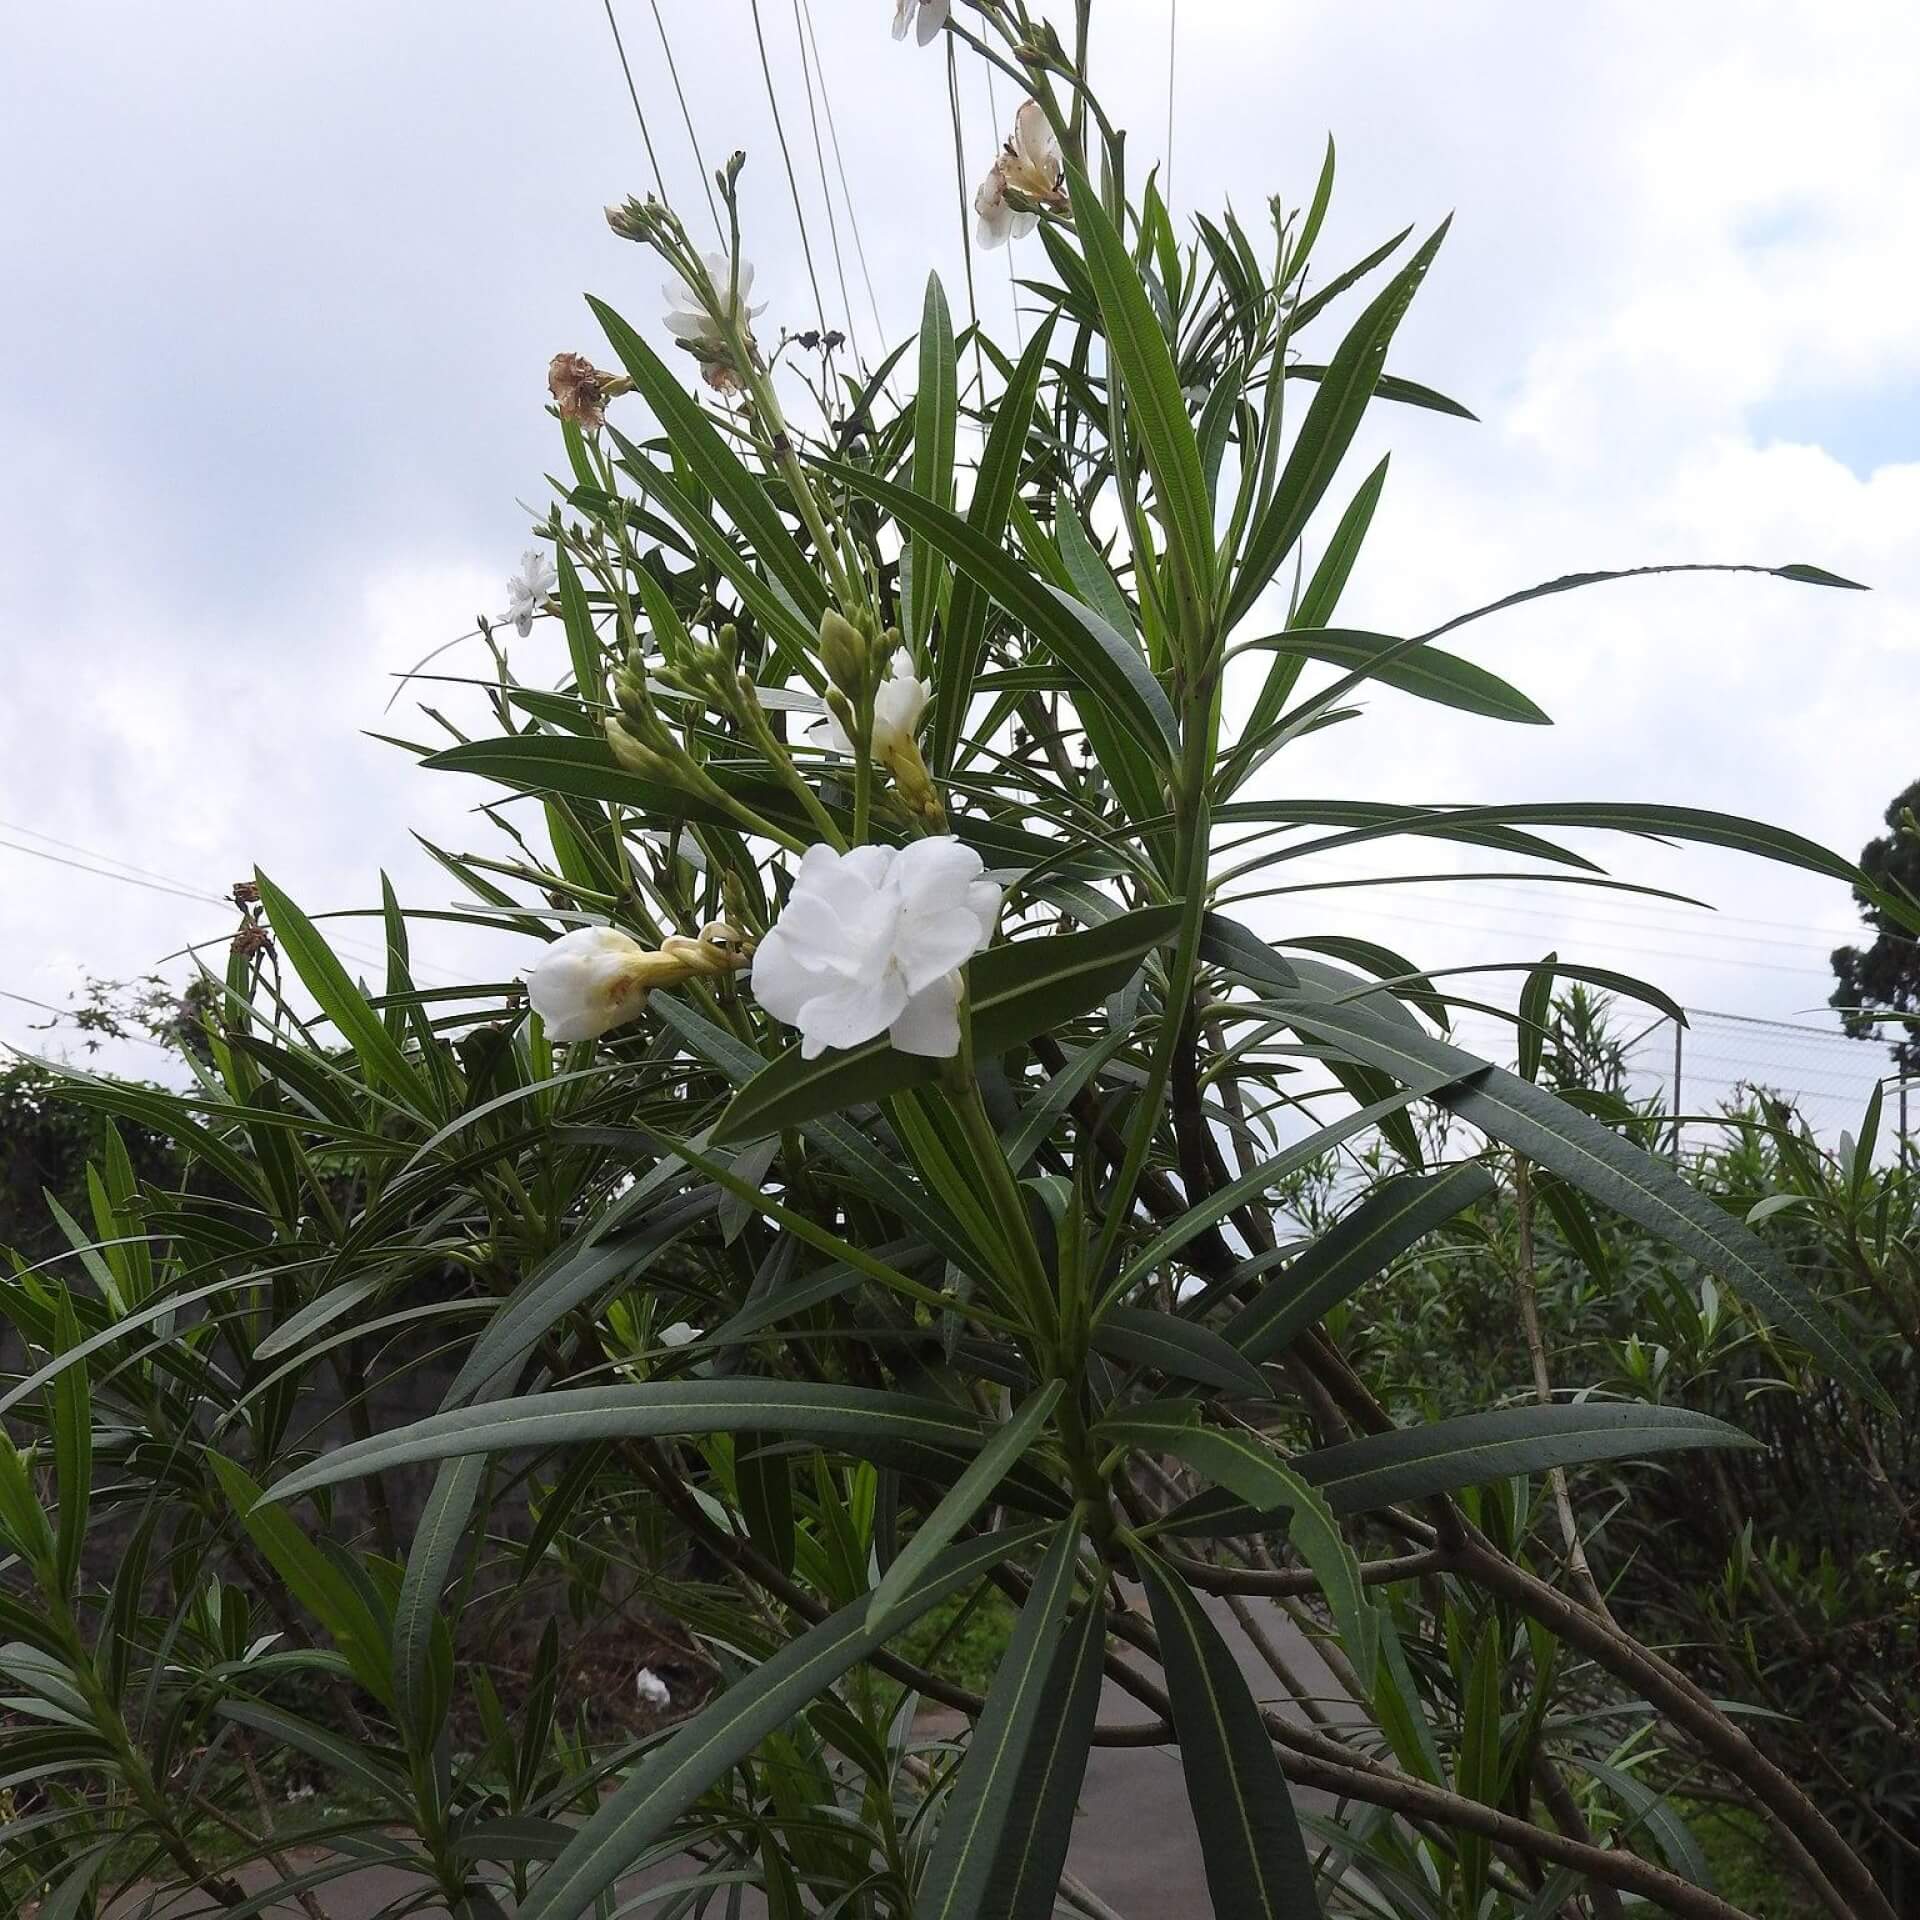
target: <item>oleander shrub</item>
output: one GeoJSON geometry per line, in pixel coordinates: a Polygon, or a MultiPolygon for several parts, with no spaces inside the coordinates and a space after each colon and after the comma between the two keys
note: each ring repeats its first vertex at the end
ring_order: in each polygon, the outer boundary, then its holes
{"type": "MultiPolygon", "coordinates": [[[[1011,348],[956,318],[931,278],[916,335],[871,368],[760,313],[743,247],[766,219],[737,154],[715,180],[730,240],[703,257],[669,207],[630,200],[611,224],[671,277],[668,319],[594,300],[600,347],[554,360],[556,494],[467,675],[471,710],[424,763],[468,782],[498,834],[487,853],[435,848],[468,922],[519,942],[518,979],[421,985],[410,936],[449,908],[381,893],[385,978],[357,980],[286,876],[257,877],[182,1092],[69,1076],[75,1108],[162,1133],[179,1167],[104,1187],[96,1244],[14,1264],[0,1298],[29,1355],[0,1396],[7,1888],[60,1917],[124,1910],[132,1890],[243,1915],[378,1864],[405,1878],[404,1908],[553,1920],[612,1911],[649,1874],[668,1910],[944,1917],[1100,1909],[1065,1855],[1092,1746],[1177,1743],[1215,1914],[1731,1915],[1647,1752],[1683,1737],[1712,1755],[1715,1784],[1798,1849],[1835,1914],[1891,1914],[1861,1854],[1725,1708],[1601,1607],[1573,1575],[1547,1492],[1561,1470],[1646,1501],[1654,1472],[1706,1474],[1757,1442],[1678,1391],[1611,1393],[1601,1359],[1535,1403],[1491,1379],[1437,1419],[1403,1404],[1369,1329],[1367,1281],[1526,1163],[1539,1183],[1712,1273],[1815,1391],[1883,1400],[1841,1299],[1667,1162],[1539,1078],[1547,997],[1572,979],[1664,999],[1573,961],[1487,958],[1522,975],[1516,1073],[1456,1045],[1451,1010],[1489,988],[1347,935],[1318,859],[1370,842],[1560,874],[1594,864],[1564,836],[1649,833],[1740,848],[1861,884],[1850,864],[1782,829],[1664,804],[1407,804],[1385,798],[1361,703],[1414,698],[1487,739],[1545,716],[1462,650],[1502,607],[1615,577],[1559,578],[1403,635],[1339,624],[1386,474],[1342,471],[1369,408],[1464,409],[1387,365],[1446,229],[1344,263],[1320,258],[1334,160],[1299,205],[1178,224],[1085,85],[1087,7],[1070,46],[1016,0],[903,11],[1013,75],[1030,96],[978,194],[982,240],[1018,243],[1032,321],[1011,348]],[[1333,1676],[1309,1715],[1258,1700],[1220,1623],[1264,1634],[1304,1632],[1333,1676]],[[1377,1173],[1326,1222],[1289,1210],[1296,1175],[1340,1149],[1377,1173]],[[1288,748],[1331,726],[1352,742],[1339,797],[1297,798],[1288,748]],[[967,1731],[923,1742],[915,1710],[953,1709],[967,1731]]],[[[1848,584],[1789,561],[1742,567],[1796,593],[1848,584]]]]}

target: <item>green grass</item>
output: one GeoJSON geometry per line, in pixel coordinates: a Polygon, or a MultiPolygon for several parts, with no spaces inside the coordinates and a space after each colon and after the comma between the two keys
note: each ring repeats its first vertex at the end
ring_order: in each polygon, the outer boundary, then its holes
{"type": "Polygon", "coordinates": [[[953,1683],[984,1694],[1002,1660],[1016,1615],[1012,1603],[996,1589],[989,1588],[969,1611],[964,1596],[958,1596],[925,1614],[893,1644],[902,1656],[953,1683]]]}

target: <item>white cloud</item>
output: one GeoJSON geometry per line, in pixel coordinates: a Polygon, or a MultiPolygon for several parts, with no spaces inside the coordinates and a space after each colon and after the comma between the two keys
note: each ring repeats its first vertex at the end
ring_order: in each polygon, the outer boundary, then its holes
{"type": "MultiPolygon", "coordinates": [[[[599,16],[528,18],[508,5],[382,9],[362,1],[294,19],[235,5],[35,15],[12,56],[35,80],[0,133],[0,167],[50,184],[24,207],[0,338],[0,504],[34,589],[8,606],[0,816],[219,891],[256,857],[312,906],[370,902],[382,863],[429,903],[452,887],[412,851],[411,825],[469,845],[464,782],[422,774],[359,729],[424,730],[382,715],[389,680],[495,600],[556,447],[540,407],[547,356],[593,341],[582,288],[651,319],[657,271],[604,233],[599,205],[652,180],[599,16]]],[[[1556,598],[1464,631],[1456,644],[1537,696],[1561,725],[1509,730],[1376,696],[1368,722],[1309,742],[1276,776],[1288,790],[1456,798],[1631,796],[1756,813],[1853,851],[1912,774],[1920,466],[1863,458],[1846,429],[1920,380],[1920,132],[1905,96],[1920,55],[1920,15],[1890,3],[1851,7],[1843,33],[1809,0],[1578,9],[1221,4],[1182,10],[1172,184],[1178,208],[1233,202],[1254,223],[1270,190],[1307,193],[1330,125],[1342,160],[1321,260],[1335,267],[1407,222],[1460,216],[1392,359],[1477,408],[1480,428],[1397,410],[1368,428],[1337,498],[1391,445],[1393,477],[1343,619],[1403,631],[1570,568],[1696,558],[1818,562],[1874,584],[1871,597],[1744,580],[1657,581],[1556,598]]],[[[1553,943],[1656,974],[1688,1000],[1789,1014],[1825,999],[1823,944],[1851,921],[1843,888],[1727,855],[1643,851],[1631,870],[1723,903],[1749,940],[1711,947],[1674,907],[1567,907],[1495,891],[1474,914],[1431,899],[1398,913],[1422,954],[1528,956],[1553,943]]],[[[965,304],[942,59],[891,43],[877,8],[814,6],[841,142],[887,327],[912,326],[930,264],[965,304]]],[[[0,852],[9,905],[1,986],[55,1000],[74,967],[124,974],[222,923],[221,915],[0,852]]],[[[814,303],[750,46],[707,0],[665,5],[708,163],[748,147],[748,243],[776,324],[810,325],[814,303]]],[[[1165,0],[1103,0],[1095,62],[1145,170],[1163,141],[1165,0]]],[[[670,186],[698,228],[705,208],[646,9],[626,8],[627,44],[670,186]]],[[[829,319],[840,302],[789,32],[769,24],[829,319]]],[[[978,176],[1015,101],[963,65],[967,181],[978,176]]],[[[840,233],[858,338],[875,337],[844,216],[840,233]]],[[[1005,262],[975,257],[982,310],[1009,305],[1005,262]]],[[[449,968],[480,964],[446,934],[422,932],[449,968]]],[[[0,1002],[0,1036],[23,1037],[26,1013],[0,1002]]],[[[1041,264],[1032,240],[1010,249],[1017,273],[1041,264]]]]}

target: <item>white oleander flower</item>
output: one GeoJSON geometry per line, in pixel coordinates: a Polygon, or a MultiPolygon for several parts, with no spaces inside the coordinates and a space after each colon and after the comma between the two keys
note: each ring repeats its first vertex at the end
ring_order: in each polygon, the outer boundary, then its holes
{"type": "Polygon", "coordinates": [[[542,549],[528,549],[521,557],[521,571],[509,579],[507,585],[509,604],[505,618],[510,621],[522,638],[530,636],[534,614],[544,609],[547,600],[557,584],[558,576],[542,549]]]}
{"type": "Polygon", "coordinates": [[[928,44],[939,32],[945,23],[949,9],[949,0],[897,0],[892,28],[892,36],[896,41],[904,39],[910,25],[914,28],[917,43],[922,46],[928,44]]]}
{"type": "MultiPolygon", "coordinates": [[[[728,343],[719,319],[707,310],[704,300],[687,281],[677,275],[662,286],[667,307],[666,324],[672,335],[704,357],[726,351],[728,343]]],[[[721,313],[743,326],[763,311],[766,303],[747,305],[754,278],[754,266],[744,258],[740,259],[738,283],[729,308],[732,267],[727,257],[714,252],[701,256],[721,313]]]]}
{"type": "Polygon", "coordinates": [[[701,1338],[700,1331],[687,1321],[677,1321],[661,1330],[657,1335],[658,1343],[663,1347],[671,1349],[687,1345],[701,1338]]]}
{"type": "Polygon", "coordinates": [[[692,977],[731,973],[746,963],[738,936],[718,921],[703,929],[698,939],[670,935],[656,951],[611,926],[578,927],[552,942],[526,977],[527,1000],[543,1020],[548,1040],[563,1043],[591,1040],[641,1015],[651,989],[678,985],[692,977]]]}
{"type": "Polygon", "coordinates": [[[1031,232],[1039,220],[1036,211],[1011,205],[1007,198],[1009,188],[1034,201],[1059,203],[1063,166],[1061,151],[1044,111],[1036,101],[1029,99],[1018,110],[1013,131],[976,193],[975,206],[978,219],[975,235],[980,246],[991,249],[1031,232]]]}
{"type": "Polygon", "coordinates": [[[754,956],[752,984],[761,1004],[776,1018],[801,1030],[802,1058],[815,1058],[827,1047],[852,1047],[886,1032],[897,1050],[926,1057],[949,1058],[959,1049],[960,966],[990,941],[1001,899],[1001,888],[983,878],[980,855],[950,836],[934,836],[897,848],[863,845],[843,855],[821,843],[803,856],[788,904],[754,956]]]}
{"type": "MultiPolygon", "coordinates": [[[[893,654],[887,676],[875,692],[871,748],[872,757],[884,763],[912,745],[931,696],[931,688],[916,676],[911,654],[904,646],[893,654]]],[[[810,731],[818,735],[818,744],[836,752],[851,755],[853,746],[838,718],[830,711],[810,731]]]]}
{"type": "Polygon", "coordinates": [[[671,1704],[671,1691],[665,1681],[648,1667],[643,1667],[636,1673],[636,1690],[642,1704],[653,1709],[662,1709],[671,1704]]]}

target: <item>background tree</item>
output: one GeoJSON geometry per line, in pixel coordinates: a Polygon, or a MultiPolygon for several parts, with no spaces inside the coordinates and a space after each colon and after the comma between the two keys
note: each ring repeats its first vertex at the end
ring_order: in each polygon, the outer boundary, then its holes
{"type": "MultiPolygon", "coordinates": [[[[1831,961],[1838,983],[1829,1003],[1840,1010],[1846,1031],[1854,1037],[1874,1037],[1886,1023],[1875,1016],[1886,1011],[1908,1016],[1920,1010],[1920,944],[1872,893],[1856,886],[1855,897],[1864,923],[1876,936],[1866,947],[1844,946],[1833,951],[1831,961]]],[[[1883,815],[1889,831],[1870,840],[1862,850],[1859,864],[1878,890],[1897,894],[1911,902],[1920,900],[1920,780],[1898,793],[1883,815]]],[[[1895,1043],[1895,1056],[1903,1073],[1920,1065],[1920,1042],[1910,1036],[1895,1043]]]]}

